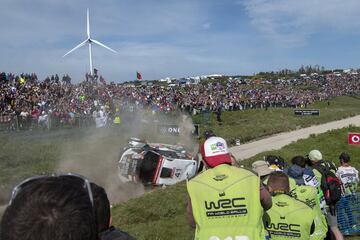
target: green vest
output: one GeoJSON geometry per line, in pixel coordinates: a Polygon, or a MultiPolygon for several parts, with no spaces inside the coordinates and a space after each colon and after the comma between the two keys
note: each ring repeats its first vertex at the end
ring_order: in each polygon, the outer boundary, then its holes
{"type": "Polygon", "coordinates": [[[314,221],[315,215],[312,209],[305,204],[295,199],[288,195],[284,194],[279,194],[272,197],[273,203],[272,208],[267,211],[264,217],[265,228],[267,229],[271,240],[288,240],[292,239],[305,240],[310,239],[311,226],[314,221]]]}
{"type": "Polygon", "coordinates": [[[303,186],[297,186],[291,191],[291,195],[298,200],[303,202],[307,204],[309,207],[313,209],[315,216],[314,223],[315,221],[315,229],[314,233],[310,236],[310,240],[322,240],[326,237],[327,231],[327,224],[326,219],[320,208],[320,204],[319,200],[317,196],[317,190],[315,187],[302,185],[303,186]]]}
{"type": "Polygon", "coordinates": [[[114,120],[113,121],[114,124],[120,124],[121,122],[120,116],[115,116],[114,120]]]}
{"type": "Polygon", "coordinates": [[[291,177],[289,177],[289,182],[290,192],[292,192],[297,186],[295,179],[291,177]]]}
{"type": "Polygon", "coordinates": [[[207,240],[211,239],[222,240],[228,239],[261,240],[265,240],[265,233],[262,221],[263,210],[260,201],[260,193],[259,189],[260,183],[260,179],[255,175],[249,171],[241,168],[237,168],[226,164],[222,164],[214,168],[207,170],[186,183],[191,202],[196,225],[195,240],[207,240]]]}
{"type": "Polygon", "coordinates": [[[318,181],[318,187],[317,185],[318,194],[317,194],[319,202],[320,202],[320,208],[321,208],[323,212],[325,207],[326,208],[327,207],[323,191],[322,192],[321,185],[322,175],[318,170],[314,169],[312,169],[318,181]]]}

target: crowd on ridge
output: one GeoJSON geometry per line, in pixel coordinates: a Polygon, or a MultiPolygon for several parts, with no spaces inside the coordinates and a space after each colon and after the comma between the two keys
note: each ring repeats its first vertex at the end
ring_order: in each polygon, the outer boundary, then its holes
{"type": "Polygon", "coordinates": [[[15,115],[25,119],[29,118],[37,120],[42,117],[50,116],[59,118],[64,122],[70,122],[76,117],[92,117],[95,111],[102,109],[108,116],[114,114],[116,107],[123,111],[134,111],[138,109],[145,109],[156,113],[160,112],[167,113],[177,111],[186,111],[193,114],[216,111],[233,111],[254,108],[285,107],[304,107],[316,101],[330,99],[337,96],[360,94],[360,75],[343,74],[342,76],[336,76],[332,74],[288,80],[282,80],[269,82],[228,80],[224,81],[202,81],[198,84],[169,86],[157,84],[151,86],[141,85],[107,83],[102,77],[93,79],[88,73],[83,83],[71,84],[71,79],[67,74],[61,78],[57,75],[49,77],[41,82],[35,73],[18,75],[2,73],[0,77],[0,115],[15,115]]]}

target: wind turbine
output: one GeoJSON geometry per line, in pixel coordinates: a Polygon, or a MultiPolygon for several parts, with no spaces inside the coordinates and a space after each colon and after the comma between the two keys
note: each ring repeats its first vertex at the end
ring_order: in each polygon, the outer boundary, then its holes
{"type": "Polygon", "coordinates": [[[105,48],[112,52],[117,53],[117,52],[104,44],[90,37],[90,28],[89,13],[89,9],[87,9],[87,39],[79,44],[64,55],[63,57],[67,56],[67,55],[81,47],[88,43],[89,53],[89,57],[90,71],[91,75],[93,75],[93,71],[92,52],[92,45],[93,43],[105,48]]]}

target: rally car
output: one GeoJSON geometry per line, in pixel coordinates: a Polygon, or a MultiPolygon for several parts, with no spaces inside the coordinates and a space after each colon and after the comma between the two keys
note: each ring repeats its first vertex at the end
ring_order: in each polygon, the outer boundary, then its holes
{"type": "Polygon", "coordinates": [[[164,185],[171,185],[183,180],[191,178],[196,175],[200,168],[200,162],[197,156],[193,156],[183,147],[179,145],[174,145],[158,143],[148,143],[145,141],[132,137],[120,155],[118,165],[119,177],[122,182],[130,182],[141,183],[145,185],[161,186],[164,185]]]}

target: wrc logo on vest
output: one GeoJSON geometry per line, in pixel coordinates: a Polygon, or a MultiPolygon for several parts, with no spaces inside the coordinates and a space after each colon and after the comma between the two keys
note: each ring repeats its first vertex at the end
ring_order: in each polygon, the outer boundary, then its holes
{"type": "Polygon", "coordinates": [[[302,227],[298,224],[290,224],[284,223],[278,222],[280,223],[266,223],[266,228],[268,231],[270,235],[285,236],[301,238],[300,227],[302,227]]]}
{"type": "Polygon", "coordinates": [[[214,217],[230,215],[244,215],[248,213],[246,206],[247,205],[242,202],[246,199],[242,197],[242,198],[223,199],[219,199],[217,202],[211,201],[206,201],[204,202],[206,210],[206,215],[209,217],[214,217]],[[208,210],[212,210],[213,211],[208,211],[208,210]],[[219,211],[214,211],[214,210],[218,210],[219,211]]]}

